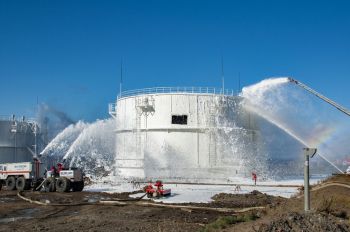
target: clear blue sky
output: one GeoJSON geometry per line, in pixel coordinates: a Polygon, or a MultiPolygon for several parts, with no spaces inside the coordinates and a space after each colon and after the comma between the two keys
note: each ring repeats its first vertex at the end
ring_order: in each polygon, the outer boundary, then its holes
{"type": "Polygon", "coordinates": [[[226,88],[238,89],[238,73],[240,73],[242,85],[249,85],[271,76],[293,76],[350,109],[350,4],[346,1],[164,1],[77,1],[12,1],[0,0],[0,115],[8,114],[33,115],[37,97],[43,102],[65,111],[76,120],[83,119],[91,122],[95,119],[108,117],[107,104],[115,100],[119,84],[121,56],[124,61],[124,89],[129,89],[159,86],[220,86],[221,65],[220,60],[223,54],[226,88]]]}

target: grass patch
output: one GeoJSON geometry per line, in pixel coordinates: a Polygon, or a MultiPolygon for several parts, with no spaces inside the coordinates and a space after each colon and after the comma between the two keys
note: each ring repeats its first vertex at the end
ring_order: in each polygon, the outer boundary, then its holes
{"type": "Polygon", "coordinates": [[[215,221],[207,225],[205,225],[207,226],[199,231],[204,232],[214,232],[219,230],[224,229],[230,226],[231,225],[243,222],[247,222],[256,220],[258,217],[257,218],[256,213],[253,212],[247,214],[235,216],[228,216],[220,217],[215,221]]]}
{"type": "Polygon", "coordinates": [[[335,210],[335,205],[334,207],[335,199],[333,197],[327,198],[323,196],[323,198],[319,203],[316,210],[319,212],[324,213],[330,214],[334,212],[335,210]]]}

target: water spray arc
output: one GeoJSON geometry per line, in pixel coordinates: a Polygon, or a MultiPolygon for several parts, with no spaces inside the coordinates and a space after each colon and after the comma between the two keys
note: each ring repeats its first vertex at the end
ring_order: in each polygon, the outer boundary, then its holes
{"type": "Polygon", "coordinates": [[[290,82],[295,84],[299,86],[309,92],[313,94],[324,101],[333,106],[340,111],[349,116],[350,116],[350,111],[344,107],[340,105],[332,100],[324,96],[316,91],[312,89],[306,85],[292,78],[288,78],[288,79],[290,82]]]}
{"type": "MultiPolygon", "coordinates": [[[[290,83],[295,84],[302,91],[306,90],[344,113],[348,115],[347,110],[343,107],[313,90],[300,82],[291,78],[283,77],[279,78],[273,78],[264,80],[257,84],[243,88],[241,95],[247,100],[245,103],[245,107],[257,114],[282,130],[296,140],[302,145],[308,147],[318,146],[323,143],[322,138],[314,137],[316,135],[321,134],[335,125],[330,123],[327,127],[329,119],[323,121],[318,116],[318,120],[311,120],[315,117],[310,118],[306,118],[311,116],[301,107],[311,107],[310,110],[320,110],[319,106],[314,105],[318,103],[307,99],[305,95],[301,95],[296,92],[297,89],[292,89],[290,83]],[[305,119],[311,122],[305,126],[305,119]],[[321,131],[316,130],[321,126],[321,131]],[[309,140],[317,138],[317,141],[309,140]]],[[[321,158],[342,173],[343,171],[324,156],[318,153],[321,158]]]]}
{"type": "MultiPolygon", "coordinates": [[[[332,100],[324,96],[306,85],[292,78],[288,78],[289,81],[304,89],[324,101],[331,105],[340,111],[348,116],[350,116],[350,111],[345,108],[332,100]]],[[[320,154],[318,154],[318,155],[333,166],[339,171],[342,173],[345,173],[340,169],[336,166],[336,165],[331,162],[325,157],[320,154]]]]}
{"type": "MultiPolygon", "coordinates": [[[[291,78],[284,77],[264,80],[254,85],[242,88],[242,94],[237,96],[231,91],[222,91],[222,89],[191,87],[163,87],[124,91],[117,96],[116,102],[109,105],[110,119],[97,121],[93,124],[81,122],[68,126],[40,153],[54,159],[66,157],[71,164],[83,166],[90,173],[98,175],[116,170],[114,173],[122,176],[183,178],[204,179],[211,173],[210,178],[225,178],[248,173],[255,167],[261,172],[275,168],[270,174],[274,177],[280,171],[286,174],[301,173],[291,165],[300,164],[295,151],[298,146],[319,148],[320,153],[329,154],[328,151],[334,151],[323,140],[324,132],[328,132],[335,123],[328,124],[329,118],[323,121],[321,116],[306,125],[303,117],[311,116],[308,111],[303,110],[308,103],[309,94],[303,94],[305,89],[349,116],[349,111],[303,84],[291,78]],[[269,150],[265,143],[274,143],[275,147],[269,150]],[[146,117],[142,112],[151,109],[152,113],[146,117]],[[286,167],[291,169],[290,173],[285,169],[279,167],[286,167]]],[[[323,112],[314,101],[311,105],[311,112],[323,112]]],[[[327,158],[318,153],[318,155],[338,170],[343,172],[327,158]]]]}

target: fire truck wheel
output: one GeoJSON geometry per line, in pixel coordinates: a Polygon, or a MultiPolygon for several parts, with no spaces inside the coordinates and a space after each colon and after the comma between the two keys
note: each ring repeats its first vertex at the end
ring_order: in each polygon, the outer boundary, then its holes
{"type": "Polygon", "coordinates": [[[8,190],[12,190],[11,191],[16,189],[16,181],[15,177],[11,176],[9,177],[8,177],[6,181],[6,185],[8,190]]]}
{"type": "Polygon", "coordinates": [[[16,186],[17,190],[21,191],[26,190],[28,190],[28,183],[24,177],[18,177],[16,181],[16,186]]]}
{"type": "Polygon", "coordinates": [[[43,185],[45,190],[45,191],[50,192],[55,192],[56,190],[55,183],[55,179],[54,177],[50,177],[46,179],[43,185]]]}
{"type": "Polygon", "coordinates": [[[83,190],[84,186],[84,181],[80,181],[72,183],[73,184],[72,188],[74,192],[81,192],[83,190]]]}
{"type": "Polygon", "coordinates": [[[150,198],[152,198],[153,194],[151,193],[147,193],[147,197],[150,198]]]}
{"type": "Polygon", "coordinates": [[[0,191],[2,188],[2,181],[0,181],[0,191]]]}
{"type": "Polygon", "coordinates": [[[56,188],[58,192],[68,192],[70,189],[70,180],[64,177],[61,177],[57,179],[56,184],[56,188]]]}
{"type": "Polygon", "coordinates": [[[31,181],[30,184],[30,188],[34,189],[33,190],[33,191],[37,191],[37,189],[39,186],[41,182],[37,181],[33,180],[35,181],[31,181]]]}

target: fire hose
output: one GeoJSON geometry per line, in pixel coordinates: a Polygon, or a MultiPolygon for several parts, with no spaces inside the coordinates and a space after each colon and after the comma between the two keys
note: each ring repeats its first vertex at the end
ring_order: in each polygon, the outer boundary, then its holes
{"type": "Polygon", "coordinates": [[[122,199],[106,201],[90,202],[86,202],[74,203],[64,204],[50,203],[33,200],[24,196],[22,192],[18,192],[17,195],[19,198],[30,203],[45,206],[79,206],[90,205],[101,206],[106,205],[121,206],[125,206],[133,204],[135,205],[144,206],[158,207],[185,210],[205,210],[226,213],[234,213],[232,214],[245,213],[254,210],[266,209],[263,207],[250,207],[241,209],[225,208],[216,208],[208,207],[192,206],[180,205],[166,204],[156,203],[141,201],[146,195],[146,194],[138,198],[132,199],[122,199]]]}
{"type": "Polygon", "coordinates": [[[60,203],[60,204],[55,203],[51,203],[34,200],[31,199],[24,196],[22,191],[19,191],[17,194],[18,197],[23,200],[31,203],[40,205],[49,206],[73,206],[92,205],[107,205],[105,204],[114,205],[119,205],[121,206],[126,205],[128,204],[124,202],[137,201],[139,201],[147,195],[145,194],[140,197],[133,199],[119,199],[111,201],[107,201],[89,202],[84,202],[74,203],[64,204],[60,203]]]}

